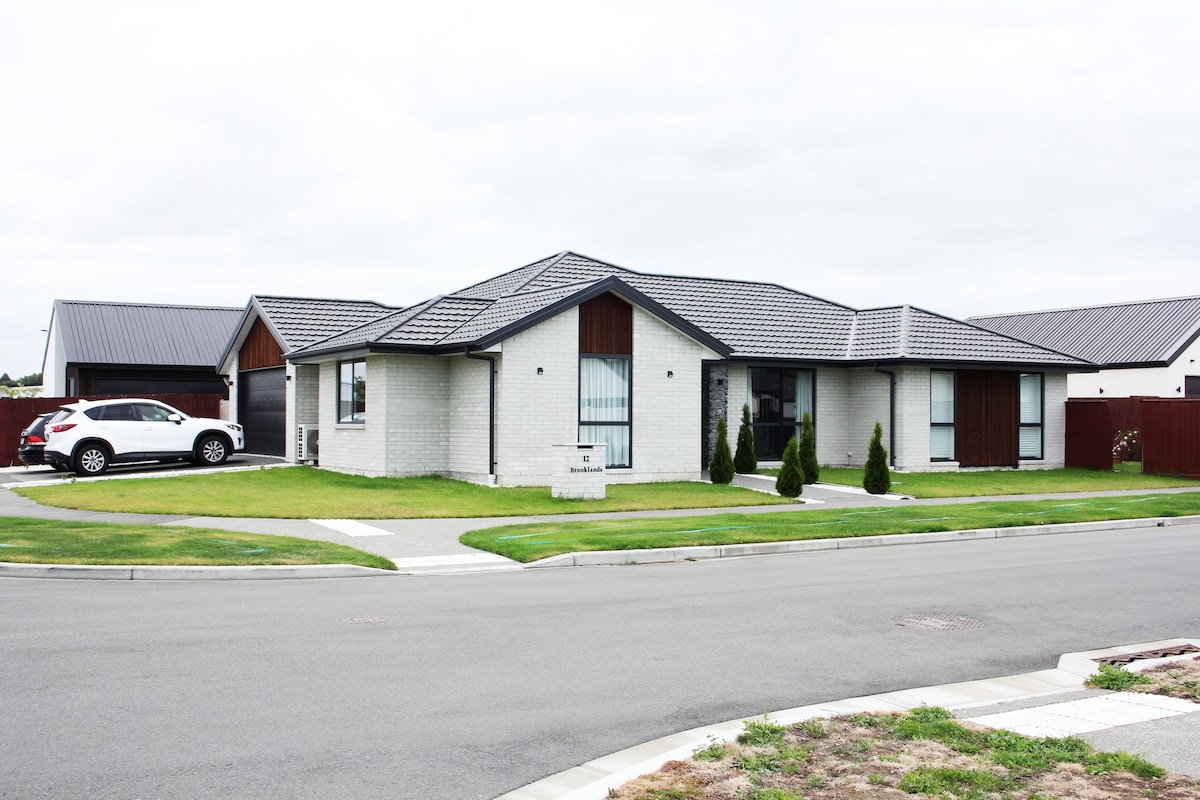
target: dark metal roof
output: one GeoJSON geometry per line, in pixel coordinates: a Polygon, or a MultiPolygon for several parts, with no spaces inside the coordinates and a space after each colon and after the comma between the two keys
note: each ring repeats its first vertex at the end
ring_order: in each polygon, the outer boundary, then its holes
{"type": "Polygon", "coordinates": [[[54,304],[55,323],[62,340],[64,362],[78,364],[114,364],[148,366],[190,366],[215,368],[232,331],[236,328],[243,309],[237,308],[56,300],[54,304]]]}
{"type": "Polygon", "coordinates": [[[1107,366],[1164,366],[1172,362],[1200,333],[1200,297],[1187,297],[1011,314],[969,317],[968,322],[1011,336],[1058,350],[1107,366]]]}
{"type": "Polygon", "coordinates": [[[288,357],[309,358],[338,350],[445,350],[488,346],[604,291],[613,291],[663,319],[725,357],[847,363],[895,360],[1055,366],[1064,368],[1093,366],[1076,358],[968,324],[908,306],[860,311],[775,284],[640,273],[567,251],[461,290],[375,320],[288,353],[288,357]]]}

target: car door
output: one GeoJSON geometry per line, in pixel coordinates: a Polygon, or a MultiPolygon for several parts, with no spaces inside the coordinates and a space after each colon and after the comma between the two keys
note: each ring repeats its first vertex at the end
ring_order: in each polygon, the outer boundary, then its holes
{"type": "Polygon", "coordinates": [[[146,453],[152,455],[185,454],[191,451],[194,433],[189,426],[169,419],[170,415],[177,413],[173,410],[155,403],[137,403],[136,408],[142,424],[143,443],[146,453]]]}
{"type": "Polygon", "coordinates": [[[142,451],[143,444],[142,427],[131,403],[120,403],[88,409],[84,413],[95,421],[94,429],[97,435],[108,443],[112,449],[114,458],[118,458],[136,455],[142,451]]]}

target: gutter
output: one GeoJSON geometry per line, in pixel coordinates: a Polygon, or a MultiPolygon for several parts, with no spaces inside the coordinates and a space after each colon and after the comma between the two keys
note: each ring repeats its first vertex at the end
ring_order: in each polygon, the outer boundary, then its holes
{"type": "Polygon", "coordinates": [[[881,369],[876,362],[873,366],[876,373],[888,375],[889,377],[889,457],[890,467],[895,467],[896,454],[895,453],[895,428],[896,406],[896,375],[894,371],[881,369]]]}
{"type": "Polygon", "coordinates": [[[496,365],[494,356],[476,354],[471,352],[469,345],[464,350],[464,355],[469,359],[485,361],[489,363],[489,453],[489,476],[494,480],[496,476],[496,459],[495,434],[496,424],[495,401],[495,385],[496,365]]]}

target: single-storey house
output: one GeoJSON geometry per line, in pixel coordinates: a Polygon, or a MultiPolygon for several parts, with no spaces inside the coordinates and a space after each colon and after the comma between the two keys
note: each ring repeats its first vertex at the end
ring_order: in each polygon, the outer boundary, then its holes
{"type": "Polygon", "coordinates": [[[131,395],[184,393],[225,395],[226,385],[216,370],[222,351],[243,312],[236,308],[60,300],[54,300],[43,363],[43,395],[49,397],[73,397],[83,395],[131,395]]]}
{"type": "Polygon", "coordinates": [[[1200,296],[1192,296],[1043,311],[970,317],[967,322],[1100,364],[1098,372],[1071,374],[1068,378],[1068,396],[1073,398],[1146,396],[1167,398],[1200,397],[1200,296]]]}
{"type": "MultiPolygon", "coordinates": [[[[234,384],[239,412],[251,413],[257,370],[275,370],[274,407],[282,380],[284,429],[318,431],[321,467],[376,476],[438,474],[501,485],[548,484],[554,444],[604,442],[610,482],[697,479],[711,457],[718,418],[728,419],[733,437],[744,405],[751,406],[759,460],[776,461],[806,411],[815,419],[819,460],[826,465],[862,465],[875,422],[881,423],[894,467],[917,470],[975,467],[1060,467],[1063,463],[1067,373],[1095,369],[1089,361],[911,306],[857,310],[774,284],[641,273],[567,251],[402,310],[337,301],[255,297],[246,308],[219,368],[234,384]]],[[[286,436],[285,450],[291,460],[298,459],[296,436],[286,436]]]]}

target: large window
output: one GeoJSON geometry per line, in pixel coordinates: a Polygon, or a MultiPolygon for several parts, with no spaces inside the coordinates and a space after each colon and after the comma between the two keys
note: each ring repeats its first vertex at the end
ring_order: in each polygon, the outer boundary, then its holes
{"type": "Polygon", "coordinates": [[[932,371],[930,378],[930,458],[934,461],[948,461],[955,459],[955,373],[945,371],[932,371]]]}
{"type": "Polygon", "coordinates": [[[606,443],[606,467],[631,467],[631,358],[624,356],[595,356],[585,355],[580,357],[579,421],[579,442],[606,443]]]}
{"type": "Polygon", "coordinates": [[[337,415],[339,423],[350,424],[362,424],[365,420],[366,398],[366,359],[338,363],[337,415]]]}
{"type": "Polygon", "coordinates": [[[813,370],[769,368],[750,368],[749,397],[754,429],[756,455],[761,461],[779,460],[789,439],[794,436],[799,437],[799,426],[806,411],[814,417],[814,375],[813,370]]]}
{"type": "Polygon", "coordinates": [[[1043,375],[1035,374],[1021,374],[1019,378],[1019,459],[1043,459],[1043,375]]]}

